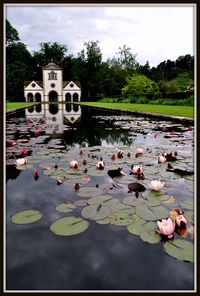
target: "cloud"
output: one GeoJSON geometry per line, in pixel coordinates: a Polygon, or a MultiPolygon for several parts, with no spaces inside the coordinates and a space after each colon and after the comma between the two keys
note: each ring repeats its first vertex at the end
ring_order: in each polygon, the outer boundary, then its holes
{"type": "Polygon", "coordinates": [[[148,60],[151,65],[156,65],[167,59],[175,60],[178,56],[188,54],[194,54],[193,41],[194,34],[193,30],[194,18],[193,20],[194,6],[131,6],[94,6],[67,6],[21,5],[15,6],[9,5],[6,9],[6,16],[11,23],[18,31],[21,41],[25,43],[31,52],[39,50],[39,44],[42,42],[53,42],[55,41],[68,46],[68,52],[76,56],[83,48],[84,42],[99,40],[104,60],[115,55],[119,47],[125,44],[131,47],[133,54],[137,53],[137,58],[138,62],[143,64],[148,60]]]}

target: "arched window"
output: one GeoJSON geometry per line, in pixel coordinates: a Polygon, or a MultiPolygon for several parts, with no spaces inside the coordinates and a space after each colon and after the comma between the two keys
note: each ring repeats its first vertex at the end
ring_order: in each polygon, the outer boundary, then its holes
{"type": "Polygon", "coordinates": [[[73,102],[78,102],[78,95],[79,94],[75,93],[73,95],[73,102]]]}
{"type": "Polygon", "coordinates": [[[79,105],[75,104],[73,104],[73,110],[74,112],[78,112],[79,108],[79,105]]]}
{"type": "Polygon", "coordinates": [[[28,103],[29,102],[33,102],[33,94],[32,93],[28,93],[27,98],[28,103]]]}
{"type": "Polygon", "coordinates": [[[71,102],[71,94],[70,93],[66,93],[65,98],[66,103],[67,102],[71,102]]]}
{"type": "Polygon", "coordinates": [[[35,109],[37,113],[41,112],[42,109],[41,104],[37,104],[35,107],[35,109]]]}
{"type": "Polygon", "coordinates": [[[66,103],[65,105],[65,109],[67,112],[71,112],[72,108],[71,109],[71,104],[67,103],[69,104],[66,103]]]}
{"type": "Polygon", "coordinates": [[[35,96],[35,101],[37,102],[41,102],[41,94],[40,93],[36,93],[35,96]]]}
{"type": "Polygon", "coordinates": [[[56,103],[52,104],[49,104],[49,112],[52,114],[57,114],[58,110],[58,104],[54,104],[56,103]]]}
{"type": "Polygon", "coordinates": [[[49,102],[57,102],[58,100],[58,96],[57,92],[53,91],[52,90],[49,94],[49,102]]]}

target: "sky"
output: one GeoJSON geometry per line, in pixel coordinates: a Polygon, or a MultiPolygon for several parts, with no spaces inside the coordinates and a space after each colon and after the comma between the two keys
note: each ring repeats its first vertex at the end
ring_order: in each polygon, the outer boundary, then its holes
{"type": "Polygon", "coordinates": [[[74,6],[64,5],[48,6],[40,5],[29,5],[7,5],[5,8],[5,16],[11,24],[18,32],[21,41],[26,44],[28,50],[32,53],[39,50],[41,42],[56,42],[67,45],[68,50],[68,54],[72,54],[76,57],[78,53],[84,48],[84,42],[94,41],[98,40],[100,45],[102,55],[104,61],[117,55],[116,54],[123,45],[130,47],[133,54],[137,54],[136,59],[140,64],[144,64],[148,60],[151,67],[156,66],[161,62],[168,59],[175,60],[182,55],[189,54],[194,55],[194,27],[195,23],[194,18],[194,6],[190,5],[186,6],[181,5],[169,6],[163,4],[147,6],[143,5],[116,6],[78,5],[74,6]]]}

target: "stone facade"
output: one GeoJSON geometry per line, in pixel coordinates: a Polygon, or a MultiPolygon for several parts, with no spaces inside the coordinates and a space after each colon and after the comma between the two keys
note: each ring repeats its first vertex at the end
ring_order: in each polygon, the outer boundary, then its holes
{"type": "Polygon", "coordinates": [[[34,102],[47,102],[45,103],[52,102],[76,102],[80,101],[81,97],[81,93],[80,82],[78,81],[72,82],[74,81],[63,81],[63,73],[62,68],[55,64],[56,63],[51,62],[43,68],[43,81],[24,81],[24,96],[26,101],[29,102],[33,101],[34,102]]]}

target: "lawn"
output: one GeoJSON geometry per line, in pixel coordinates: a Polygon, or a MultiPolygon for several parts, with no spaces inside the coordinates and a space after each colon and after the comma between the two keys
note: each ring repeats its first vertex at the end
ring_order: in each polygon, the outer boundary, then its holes
{"type": "Polygon", "coordinates": [[[12,109],[24,107],[29,106],[33,104],[33,102],[29,103],[23,102],[8,102],[10,103],[6,103],[6,109],[12,109]]]}
{"type": "Polygon", "coordinates": [[[141,104],[120,103],[114,103],[94,102],[78,102],[85,105],[87,105],[101,107],[108,108],[126,110],[133,111],[146,112],[151,113],[164,114],[176,116],[187,117],[193,118],[194,116],[194,107],[190,106],[177,106],[161,105],[141,104]]]}

